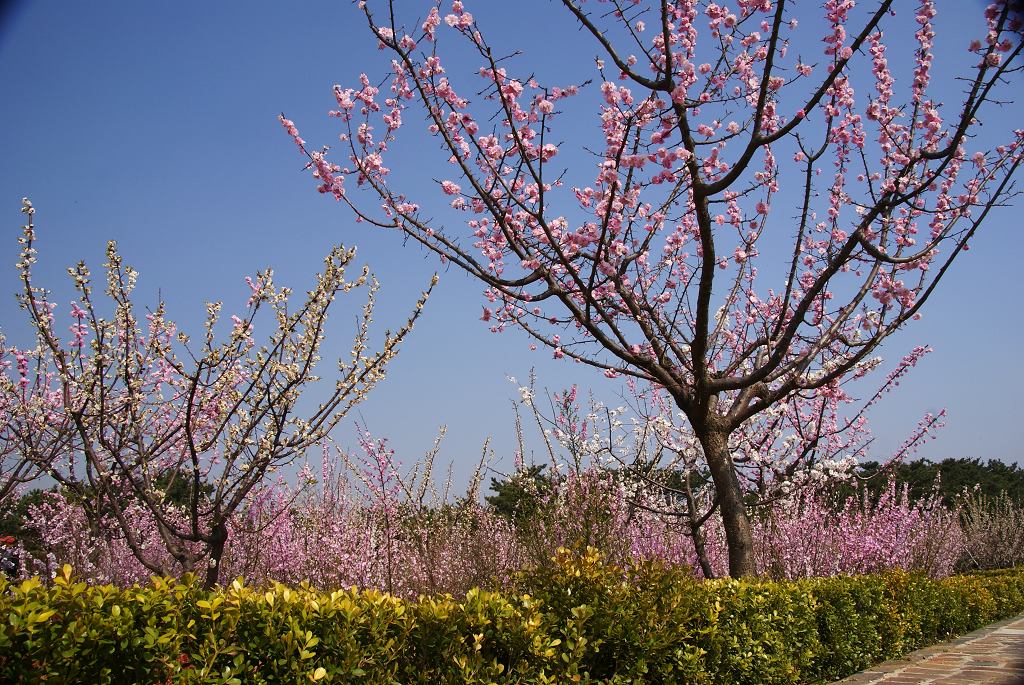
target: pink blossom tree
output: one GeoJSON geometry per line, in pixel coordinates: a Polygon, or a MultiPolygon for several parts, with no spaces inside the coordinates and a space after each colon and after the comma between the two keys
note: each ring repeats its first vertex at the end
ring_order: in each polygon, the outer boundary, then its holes
{"type": "Polygon", "coordinates": [[[29,218],[24,228],[19,266],[23,290],[20,298],[39,342],[34,351],[11,350],[18,364],[1,386],[6,404],[18,410],[8,416],[7,433],[14,435],[19,456],[60,484],[65,499],[80,507],[95,533],[117,536],[148,571],[168,575],[189,571],[204,571],[206,586],[216,585],[233,515],[261,497],[269,475],[295,461],[302,460],[379,381],[420,314],[430,291],[424,293],[406,322],[394,332],[385,332],[379,352],[371,351],[371,322],[378,284],[365,266],[354,280],[345,275],[356,251],[333,248],[306,299],[296,309],[289,306],[290,289],[277,286],[269,269],[247,280],[251,292],[242,316],[232,316],[226,335],[218,333],[221,303],[208,303],[204,332],[195,343],[168,319],[162,301],[141,320],[131,298],[138,274],[123,263],[114,243],[108,244],[104,298],[95,295],[91,274],[83,262],[69,270],[78,296],[70,311],[70,336],[59,335],[50,294],[34,283],[35,244],[34,207],[25,199],[23,211],[29,218]],[[319,402],[300,412],[300,399],[316,382],[328,313],[336,298],[364,287],[369,293],[357,322],[351,355],[337,361],[337,378],[319,402]],[[259,346],[253,330],[268,325],[274,330],[259,346]]]}
{"type": "Polygon", "coordinates": [[[757,417],[798,397],[824,396],[863,370],[883,340],[914,319],[995,206],[1012,196],[1024,131],[981,134],[980,127],[1011,90],[1020,68],[1021,21],[1006,0],[990,4],[949,62],[964,91],[955,104],[939,102],[933,24],[939,2],[827,0],[817,17],[792,0],[665,0],[647,5],[636,0],[560,0],[599,52],[593,83],[564,83],[558,72],[516,75],[462,0],[444,6],[427,4],[421,17],[399,17],[393,3],[359,2],[370,31],[392,60],[384,94],[367,75],[356,88],[334,87],[345,159],[331,160],[327,148],[308,148],[291,119],[280,120],[305,155],[322,192],[346,204],[361,221],[399,231],[485,284],[483,318],[496,332],[515,325],[555,356],[590,364],[609,377],[627,376],[660,385],[684,414],[710,471],[728,542],[730,574],[755,572],[753,538],[731,438],[757,417]],[[425,119],[425,133],[440,149],[437,188],[442,202],[430,207],[391,185],[389,161],[401,128],[418,128],[425,119]],[[597,136],[561,114],[579,98],[594,101],[597,136]],[[447,57],[447,45],[480,59],[471,71],[447,57]],[[888,54],[912,47],[908,69],[893,68],[888,54]],[[805,51],[799,34],[818,33],[819,44],[805,51]],[[579,165],[575,146],[593,154],[593,163],[579,165]]]}
{"type": "Polygon", "coordinates": [[[60,399],[46,375],[37,368],[31,368],[31,364],[39,359],[39,354],[8,347],[4,338],[0,336],[0,398],[0,472],[0,511],[10,505],[19,494],[23,486],[38,479],[53,462],[69,449],[68,432],[61,429],[62,422],[60,399]],[[32,445],[31,455],[22,447],[27,442],[32,445]]]}
{"type": "MultiPolygon", "coordinates": [[[[717,526],[718,496],[708,488],[707,464],[699,441],[683,415],[659,385],[639,386],[630,379],[624,406],[611,408],[591,398],[588,406],[582,405],[575,387],[547,398],[551,408],[550,416],[538,405],[533,377],[529,386],[519,387],[521,397],[539,428],[551,465],[551,476],[557,480],[567,468],[577,482],[585,472],[603,471],[624,487],[620,503],[628,518],[638,513],[676,519],[691,540],[696,561],[706,579],[716,575],[707,544],[708,528],[717,526]]],[[[822,494],[855,479],[855,468],[874,442],[866,417],[867,411],[896,386],[930,348],[918,347],[900,361],[876,394],[859,404],[840,387],[809,396],[795,395],[754,417],[730,435],[729,448],[747,509],[760,519],[771,518],[779,508],[821,500],[822,494]]],[[[875,476],[879,476],[916,449],[942,426],[943,411],[936,415],[927,413],[875,476]]],[[[517,474],[530,473],[522,458],[526,451],[518,409],[515,423],[519,439],[517,474]]]]}

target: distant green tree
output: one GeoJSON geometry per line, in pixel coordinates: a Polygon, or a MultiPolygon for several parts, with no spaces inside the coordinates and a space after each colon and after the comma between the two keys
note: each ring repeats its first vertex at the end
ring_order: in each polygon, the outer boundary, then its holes
{"type": "Polygon", "coordinates": [[[544,472],[546,464],[535,464],[523,468],[509,477],[502,479],[492,478],[490,488],[495,494],[486,496],[485,500],[499,514],[517,523],[522,523],[536,512],[543,497],[550,492],[556,483],[554,477],[544,472]]]}
{"type": "Polygon", "coordinates": [[[907,485],[912,499],[919,499],[932,493],[937,478],[940,493],[946,504],[952,504],[966,489],[977,490],[988,498],[994,498],[1005,492],[1010,501],[1018,505],[1024,504],[1024,470],[1017,464],[1008,464],[1002,461],[993,459],[983,462],[977,458],[947,458],[939,462],[922,459],[904,462],[884,469],[880,463],[872,461],[861,464],[857,474],[866,481],[869,493],[876,497],[889,481],[889,475],[893,476],[898,486],[907,485]]]}
{"type": "MultiPolygon", "coordinates": [[[[511,520],[519,522],[536,513],[540,500],[557,486],[559,479],[545,472],[546,464],[527,466],[506,479],[492,478],[490,488],[495,494],[484,497],[486,502],[494,508],[495,512],[511,520]]],[[[623,468],[611,469],[615,478],[623,481],[640,479],[649,488],[662,488],[664,497],[669,500],[684,499],[686,486],[686,472],[681,469],[653,468],[643,471],[623,468]]],[[[699,495],[712,484],[710,474],[706,469],[690,472],[689,484],[692,494],[699,495]]]]}
{"type": "MultiPolygon", "coordinates": [[[[155,480],[156,489],[164,491],[164,503],[186,508],[191,501],[191,497],[194,481],[182,470],[162,472],[155,480]]],[[[207,500],[213,492],[213,484],[204,481],[200,486],[200,499],[207,500]]]]}
{"type": "MultiPolygon", "coordinates": [[[[829,493],[837,506],[849,497],[865,489],[872,500],[877,499],[893,478],[899,488],[907,486],[911,500],[919,500],[931,495],[938,479],[939,492],[946,504],[952,506],[965,490],[976,491],[990,500],[1004,494],[1013,505],[1024,506],[1024,467],[994,459],[983,461],[977,458],[947,458],[937,463],[923,458],[884,467],[877,461],[862,462],[856,469],[857,480],[832,486],[829,493]]],[[[532,465],[507,478],[492,478],[490,487],[494,494],[485,498],[498,514],[519,522],[536,512],[540,499],[556,485],[558,481],[545,471],[545,465],[532,465]]],[[[667,498],[679,497],[684,488],[684,472],[658,468],[644,475],[646,483],[663,486],[667,498]]],[[[710,484],[710,475],[705,471],[690,473],[690,486],[696,495],[710,484]]],[[[623,477],[637,477],[634,472],[623,477]]]]}
{"type": "Polygon", "coordinates": [[[42,550],[42,543],[37,531],[29,525],[29,512],[32,507],[42,504],[47,493],[54,490],[33,489],[12,502],[8,507],[0,511],[0,537],[9,536],[22,543],[31,555],[42,550]]]}

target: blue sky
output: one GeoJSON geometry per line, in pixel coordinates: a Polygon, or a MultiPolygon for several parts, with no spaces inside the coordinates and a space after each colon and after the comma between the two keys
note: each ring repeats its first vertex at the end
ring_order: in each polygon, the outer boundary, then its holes
{"type": "MultiPolygon", "coordinates": [[[[27,329],[14,301],[20,197],[30,196],[38,209],[40,280],[69,299],[65,269],[82,257],[98,270],[107,239],[117,240],[125,260],[141,272],[138,301],[152,303],[159,290],[168,302],[170,313],[187,331],[199,328],[206,299],[223,299],[227,310],[245,300],[244,276],[271,264],[280,282],[304,288],[332,243],[359,246],[359,261],[369,263],[383,285],[376,321],[383,326],[399,324],[439,264],[416,247],[401,248],[401,237],[356,226],[341,207],[317,194],[297,152],[275,119],[281,110],[298,122],[306,138],[319,145],[337,133],[326,116],[333,83],[354,85],[361,70],[377,75],[386,68],[355,7],[345,1],[267,2],[88,3],[44,1],[17,3],[0,25],[0,169],[0,253],[0,329],[13,341],[23,340],[27,329]]],[[[1018,208],[998,211],[926,308],[925,319],[890,340],[883,352],[894,359],[920,343],[937,349],[872,416],[880,453],[894,449],[923,412],[948,408],[948,426],[921,453],[927,457],[970,456],[1022,459],[1019,392],[1024,376],[1018,359],[1021,336],[1019,254],[1008,247],[1019,239],[1018,208]]],[[[553,389],[575,382],[610,399],[617,389],[593,371],[528,351],[528,341],[518,331],[493,336],[480,320],[480,286],[458,271],[446,270],[420,324],[361,413],[371,430],[389,438],[407,462],[426,451],[440,423],[450,427],[443,453],[463,474],[487,436],[493,436],[501,466],[511,462],[513,428],[510,401],[518,395],[506,376],[526,377],[535,366],[543,384],[553,389]]],[[[540,71],[558,64],[579,81],[595,51],[554,3],[535,0],[521,3],[470,4],[496,45],[524,51],[527,63],[540,71]]],[[[347,352],[355,302],[337,309],[325,358],[347,352]]],[[[940,59],[945,29],[975,18],[980,4],[943,2],[938,26],[940,59]]],[[[1020,119],[1020,106],[1011,106],[1005,120],[1020,119]]],[[[407,173],[415,170],[415,157],[409,151],[407,173]]]]}

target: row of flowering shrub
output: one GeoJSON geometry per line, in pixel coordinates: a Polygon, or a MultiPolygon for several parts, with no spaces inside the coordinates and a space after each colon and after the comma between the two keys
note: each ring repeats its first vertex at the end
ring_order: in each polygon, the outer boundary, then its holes
{"type": "Polygon", "coordinates": [[[237,581],[216,591],[202,591],[194,581],[153,579],[149,584],[122,589],[81,583],[67,566],[48,587],[35,578],[15,584],[0,580],[0,681],[12,683],[562,683],[566,682],[734,684],[798,683],[836,679],[876,663],[1024,610],[1024,571],[1007,571],[934,579],[904,572],[785,581],[729,580],[701,581],[675,567],[653,563],[621,570],[592,549],[577,555],[560,549],[552,564],[516,576],[510,588],[500,593],[474,589],[457,599],[447,594],[404,599],[374,590],[319,591],[307,586],[254,588],[237,581]]]}
{"type": "MultiPolygon", "coordinates": [[[[294,586],[306,579],[319,590],[354,585],[407,597],[444,592],[462,594],[472,587],[505,588],[517,570],[545,564],[559,547],[599,549],[622,568],[653,560],[702,573],[693,537],[686,524],[655,499],[637,500],[612,473],[592,469],[565,477],[558,485],[538,495],[528,514],[511,520],[494,509],[466,499],[461,504],[424,507],[391,492],[367,493],[326,472],[322,483],[332,483],[296,498],[283,487],[263,489],[230,523],[228,541],[221,568],[221,579],[243,576],[259,586],[276,581],[294,586]]],[[[839,506],[820,493],[809,492],[756,509],[753,516],[758,572],[776,579],[876,572],[894,568],[919,571],[933,577],[949,576],[967,547],[957,513],[936,498],[914,502],[892,485],[876,500],[854,497],[839,506]]],[[[151,574],[119,533],[119,525],[94,525],[76,502],[57,493],[47,493],[25,518],[37,537],[37,550],[22,550],[24,574],[50,577],[68,563],[87,581],[125,586],[146,581],[151,574]]],[[[124,519],[132,523],[152,566],[168,569],[168,575],[180,575],[160,538],[158,526],[143,508],[126,507],[124,519]]],[[[720,520],[712,515],[699,531],[712,576],[724,576],[728,558],[720,520]]]]}

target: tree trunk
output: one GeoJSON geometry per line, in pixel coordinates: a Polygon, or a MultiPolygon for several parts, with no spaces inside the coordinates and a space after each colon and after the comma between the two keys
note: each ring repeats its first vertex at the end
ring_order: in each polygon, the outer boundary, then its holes
{"type": "Polygon", "coordinates": [[[214,526],[212,531],[209,545],[210,553],[203,589],[211,590],[218,584],[221,564],[224,550],[228,535],[227,529],[225,524],[222,522],[214,526]]]}
{"type": "Polygon", "coordinates": [[[716,576],[710,562],[706,549],[703,533],[698,526],[691,526],[691,534],[694,544],[700,568],[705,579],[714,579],[716,576]]]}
{"type": "Polygon", "coordinates": [[[696,499],[693,494],[690,477],[691,473],[689,465],[685,472],[684,481],[686,501],[687,501],[688,523],[691,537],[692,537],[699,564],[705,579],[714,579],[715,575],[707,554],[705,540],[702,527],[706,520],[702,521],[698,515],[696,499]]]}
{"type": "Polygon", "coordinates": [[[742,494],[742,489],[728,450],[728,434],[715,431],[700,431],[697,436],[702,445],[719,501],[722,520],[728,549],[729,565],[729,575],[736,578],[755,574],[753,537],[742,494]]]}

